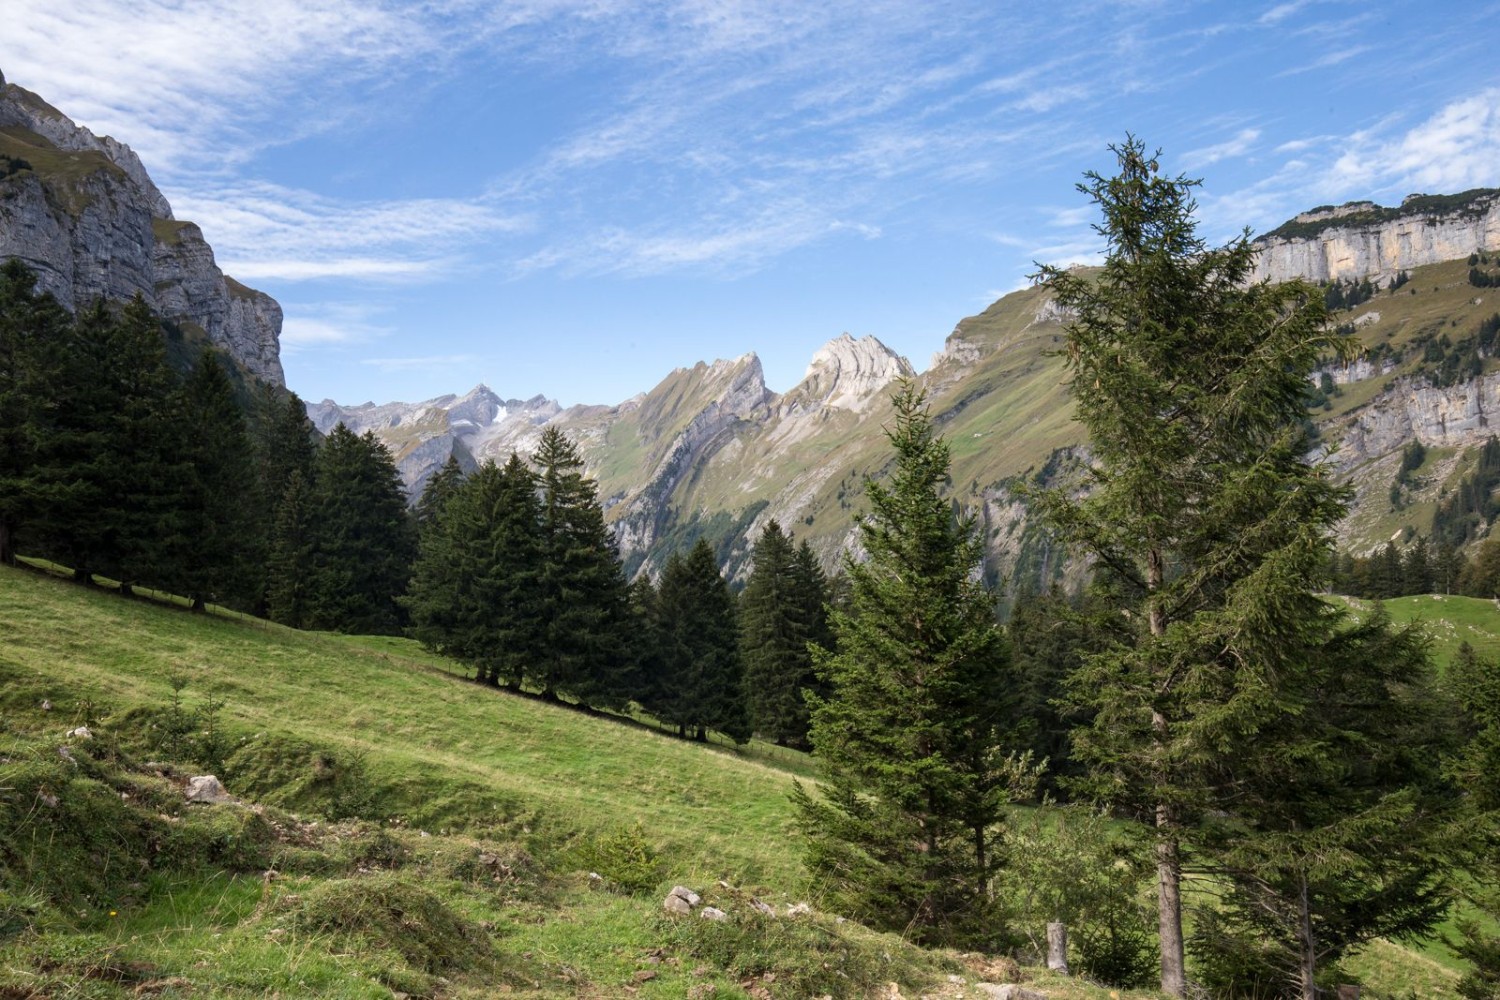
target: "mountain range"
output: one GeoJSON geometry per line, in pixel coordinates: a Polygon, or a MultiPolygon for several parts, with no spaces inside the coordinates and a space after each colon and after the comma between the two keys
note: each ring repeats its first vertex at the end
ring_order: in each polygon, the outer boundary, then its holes
{"type": "MultiPolygon", "coordinates": [[[[1023,480],[1050,482],[1084,454],[1057,352],[1067,319],[1040,287],[1011,292],[978,315],[961,320],[923,372],[872,337],[839,336],[817,350],[801,381],[783,394],[769,390],[755,354],[674,370],[653,388],[616,405],[562,406],[541,396],[509,398],[485,386],[416,403],[308,404],[308,415],[322,432],[340,422],[385,441],[414,496],[451,454],[467,466],[531,449],[545,427],[557,426],[581,445],[630,572],[657,569],[666,556],[706,536],[731,574],[744,574],[752,540],[773,517],[812,545],[830,565],[852,542],[865,478],[880,475],[891,458],[883,433],[892,381],[909,376],[925,388],[935,423],[951,444],[953,494],[980,519],[987,547],[986,576],[1040,583],[1067,577],[1069,565],[1029,516],[1016,488],[1023,480]]],[[[1453,195],[1413,195],[1394,208],[1363,202],[1312,209],[1258,239],[1257,278],[1335,283],[1334,321],[1365,348],[1359,361],[1320,370],[1311,386],[1320,452],[1355,489],[1353,507],[1340,529],[1342,545],[1360,553],[1428,530],[1436,503],[1468,471],[1500,405],[1500,367],[1475,338],[1500,304],[1484,283],[1500,262],[1500,191],[1479,190],[1453,195]],[[1421,468],[1397,481],[1402,450],[1416,440],[1428,449],[1421,468]]],[[[274,300],[221,274],[197,226],[178,220],[129,147],[79,128],[35,94],[0,83],[0,257],[20,256],[68,306],[140,293],[188,336],[219,346],[249,375],[275,386],[283,385],[278,342],[281,314],[274,300]]]]}

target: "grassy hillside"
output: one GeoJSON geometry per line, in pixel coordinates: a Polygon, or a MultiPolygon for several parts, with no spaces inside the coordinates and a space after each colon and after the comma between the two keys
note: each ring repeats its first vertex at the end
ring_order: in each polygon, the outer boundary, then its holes
{"type": "MultiPolygon", "coordinates": [[[[981,996],[971,984],[1008,970],[918,949],[827,915],[764,918],[751,909],[752,895],[781,911],[804,896],[786,792],[803,761],[687,743],[654,731],[476,687],[405,641],[307,634],[226,616],[201,616],[0,566],[0,997],[251,996],[386,997],[390,996],[785,997],[890,995],[981,996]],[[172,760],[165,748],[176,678],[183,709],[200,712],[187,742],[201,746],[211,714],[222,760],[212,770],[254,807],[185,805],[180,787],[205,765],[172,760]],[[728,923],[664,917],[660,899],[674,883],[690,886],[733,916],[728,923]],[[83,724],[93,738],[66,735],[83,724]]],[[[1089,1000],[1105,994],[1062,982],[1051,995],[1089,1000]]]]}
{"type": "MultiPolygon", "coordinates": [[[[0,566],[0,997],[267,996],[892,997],[978,997],[977,982],[1015,978],[1015,969],[949,953],[926,952],[828,915],[767,919],[751,910],[751,896],[777,908],[818,898],[802,881],[787,790],[811,763],[784,750],[692,745],[652,729],[475,687],[449,664],[404,640],[308,634],[230,616],[197,615],[0,566]],[[692,887],[733,916],[727,924],[664,917],[660,898],[674,883],[692,887]],[[253,807],[185,805],[181,788],[188,776],[211,770],[253,807]],[[181,708],[197,714],[190,732],[178,732],[170,706],[181,682],[181,708]],[[203,749],[210,718],[217,748],[203,749]],[[192,749],[171,751],[173,732],[192,749]],[[89,725],[91,740],[66,734],[89,725]]],[[[1439,949],[1433,959],[1383,943],[1358,962],[1369,996],[1446,996],[1456,975],[1439,949]]],[[[1397,618],[1443,609],[1454,634],[1500,633],[1500,612],[1477,600],[1390,602],[1397,618]]],[[[1021,974],[1059,1000],[1097,1000],[1120,995],[1028,969],[1021,974]]]]}

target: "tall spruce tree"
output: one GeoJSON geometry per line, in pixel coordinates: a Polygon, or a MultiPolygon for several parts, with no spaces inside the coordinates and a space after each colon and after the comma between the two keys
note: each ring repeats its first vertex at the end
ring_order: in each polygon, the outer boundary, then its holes
{"type": "Polygon", "coordinates": [[[59,472],[49,473],[54,406],[59,402],[62,359],[60,351],[69,320],[66,313],[50,294],[37,292],[35,273],[14,257],[0,266],[0,564],[13,565],[17,554],[16,545],[27,525],[51,505],[65,502],[70,482],[59,472]]]}
{"type": "Polygon", "coordinates": [[[987,886],[1004,858],[1000,829],[1011,780],[1004,743],[1013,721],[1007,646],[994,620],[994,600],[975,573],[983,552],[972,516],[957,517],[944,491],[949,472],[949,448],[934,432],[922,395],[908,382],[894,393],[894,427],[887,432],[896,454],[890,486],[866,482],[870,512],[858,524],[866,562],[846,557],[845,569],[851,584],[850,607],[832,616],[838,651],[815,657],[830,693],[813,701],[811,739],[826,774],[821,796],[797,785],[794,795],[801,827],[808,838],[808,867],[840,907],[881,928],[905,931],[924,943],[993,945],[1002,931],[987,886]]]}
{"type": "Polygon", "coordinates": [[[306,598],[308,627],[358,633],[389,633],[399,631],[405,616],[396,599],[404,590],[415,555],[415,533],[401,480],[388,450],[370,431],[358,436],[340,423],[332,430],[319,452],[315,480],[311,494],[311,522],[317,532],[311,577],[306,598]]]}
{"type": "Polygon", "coordinates": [[[654,685],[658,699],[649,707],[664,721],[677,727],[680,734],[705,741],[709,730],[719,731],[740,743],[748,741],[750,730],[744,695],[744,677],[733,598],[717,566],[712,547],[701,537],[686,557],[673,553],[663,571],[655,602],[661,673],[654,685]]]}
{"type": "Polygon", "coordinates": [[[440,489],[450,494],[422,529],[420,553],[405,603],[412,617],[412,634],[428,645],[475,667],[477,681],[519,689],[526,666],[545,657],[545,629],[536,598],[536,581],[541,564],[538,531],[540,511],[533,474],[514,453],[503,469],[488,461],[453,486],[431,481],[428,494],[440,489]]]}
{"type": "Polygon", "coordinates": [[[1075,732],[1074,755],[1089,766],[1091,793],[1154,823],[1163,991],[1181,997],[1186,987],[1180,892],[1185,838],[1207,810],[1227,808],[1234,763],[1250,759],[1258,733],[1293,711],[1316,711],[1298,700],[1308,656],[1334,633],[1340,618],[1313,592],[1328,565],[1330,528],[1343,515],[1345,494],[1322,469],[1302,462],[1305,386],[1320,354],[1341,354],[1347,347],[1328,327],[1318,291],[1296,282],[1273,286],[1249,283],[1254,251],[1245,236],[1212,248],[1197,235],[1190,179],[1160,176],[1157,159],[1132,137],[1115,149],[1120,172],[1107,178],[1091,172],[1080,188],[1104,214],[1097,229],[1107,242],[1106,262],[1097,276],[1045,267],[1040,276],[1057,303],[1075,316],[1067,325],[1065,356],[1079,419],[1089,432],[1094,458],[1085,499],[1054,491],[1038,498],[1054,526],[1077,552],[1091,555],[1123,597],[1132,631],[1106,650],[1089,655],[1071,681],[1072,696],[1093,713],[1093,723],[1075,732]]]}
{"type": "Polygon", "coordinates": [[[307,627],[312,618],[313,574],[317,545],[317,532],[314,515],[311,477],[299,469],[293,469],[277,506],[268,546],[266,596],[267,613],[274,622],[298,628],[307,627]]]}
{"type": "Polygon", "coordinates": [[[614,538],[605,524],[595,482],[583,473],[583,459],[576,446],[555,427],[545,429],[533,458],[542,505],[539,535],[542,551],[536,596],[547,634],[546,655],[532,664],[532,681],[547,699],[567,695],[594,707],[620,707],[633,693],[632,664],[623,635],[629,619],[627,587],[614,538]]]}
{"type": "Polygon", "coordinates": [[[1313,1000],[1329,985],[1326,974],[1353,949],[1377,937],[1409,940],[1425,935],[1444,917],[1453,896],[1452,819],[1456,798],[1440,775],[1440,759],[1453,744],[1452,709],[1435,689],[1424,637],[1416,626],[1396,629],[1378,608],[1354,625],[1336,617],[1337,628],[1312,640],[1280,678],[1279,697],[1287,710],[1261,724],[1250,751],[1224,767],[1225,809],[1211,813],[1195,836],[1199,859],[1221,889],[1220,904],[1198,921],[1193,941],[1204,983],[1214,993],[1245,996],[1249,978],[1255,978],[1278,994],[1313,1000]]]}
{"type": "Polygon", "coordinates": [[[799,558],[790,538],[775,520],[769,522],[753,549],[753,569],[738,602],[747,704],[752,729],[764,739],[783,745],[805,747],[809,718],[802,692],[816,684],[810,647],[816,633],[822,631],[824,588],[815,560],[811,570],[799,558]]]}
{"type": "Polygon", "coordinates": [[[1472,965],[1456,988],[1466,1000],[1491,1000],[1500,994],[1500,935],[1495,929],[1500,922],[1500,828],[1500,662],[1481,656],[1465,641],[1449,667],[1448,677],[1463,714],[1464,739],[1445,764],[1450,776],[1463,791],[1475,831],[1467,860],[1471,876],[1465,891],[1472,909],[1457,922],[1461,936],[1454,949],[1472,965]]]}
{"type": "Polygon", "coordinates": [[[247,573],[257,542],[259,516],[252,506],[258,495],[255,462],[244,412],[236,400],[233,386],[215,350],[205,350],[182,388],[175,436],[182,446],[178,457],[185,465],[174,496],[181,547],[174,560],[173,583],[195,610],[203,610],[210,599],[244,608],[253,607],[259,598],[260,579],[247,573]]]}
{"type": "MultiPolygon", "coordinates": [[[[257,481],[255,490],[256,518],[251,566],[246,575],[246,585],[254,595],[256,612],[271,618],[271,590],[290,584],[293,591],[302,584],[298,581],[274,581],[275,566],[284,559],[275,553],[283,522],[281,507],[287,495],[294,474],[301,478],[300,502],[305,505],[307,486],[314,474],[318,436],[307,415],[305,405],[294,392],[282,393],[263,383],[259,389],[259,419],[252,423],[257,481]]],[[[289,518],[293,522],[306,514],[305,509],[289,518]]]]}
{"type": "Polygon", "coordinates": [[[51,503],[41,520],[50,556],[73,568],[76,581],[90,583],[94,573],[108,573],[128,585],[139,582],[164,585],[170,569],[157,564],[161,555],[160,538],[173,535],[178,504],[173,495],[181,463],[173,446],[173,408],[180,379],[168,366],[160,324],[140,295],[119,311],[101,301],[79,312],[65,337],[65,361],[50,438],[51,468],[71,482],[64,501],[51,503]]]}

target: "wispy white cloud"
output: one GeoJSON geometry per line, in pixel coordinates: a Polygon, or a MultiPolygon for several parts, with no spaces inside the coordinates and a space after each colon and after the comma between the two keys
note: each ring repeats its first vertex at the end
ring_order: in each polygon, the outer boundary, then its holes
{"type": "Polygon", "coordinates": [[[347,202],[273,184],[251,182],[197,186],[176,198],[176,213],[197,221],[216,250],[217,260],[225,271],[245,279],[277,279],[293,281],[335,277],[368,280],[413,280],[451,270],[457,257],[476,240],[496,234],[518,232],[527,226],[523,219],[502,213],[482,199],[418,199],[378,202],[347,202]]]}
{"type": "Polygon", "coordinates": [[[1390,189],[1394,185],[1409,191],[1441,192],[1494,184],[1500,181],[1500,88],[1492,88],[1448,104],[1433,117],[1391,140],[1364,133],[1334,164],[1330,184],[1342,188],[1390,189]]]}
{"type": "Polygon", "coordinates": [[[1246,128],[1241,130],[1233,137],[1221,143],[1189,151],[1181,157],[1185,169],[1196,170],[1228,158],[1242,156],[1252,148],[1261,135],[1261,130],[1253,128],[1246,128]]]}
{"type": "Polygon", "coordinates": [[[1365,53],[1371,51],[1373,47],[1366,45],[1357,45],[1343,48],[1326,54],[1305,64],[1284,70],[1276,74],[1276,78],[1283,78],[1312,72],[1337,66],[1365,53]]]}
{"type": "Polygon", "coordinates": [[[1257,19],[1257,23],[1263,26],[1276,26],[1308,5],[1308,0],[1293,0],[1293,2],[1280,3],[1266,11],[1257,19]]]}
{"type": "Polygon", "coordinates": [[[1394,116],[1342,136],[1326,136],[1282,145],[1281,151],[1295,154],[1270,175],[1243,188],[1205,199],[1206,212],[1220,225],[1231,229],[1247,223],[1267,229],[1318,202],[1332,203],[1371,198],[1392,204],[1410,192],[1454,192],[1475,187],[1500,186],[1500,88],[1491,88],[1451,102],[1417,125],[1404,125],[1394,116]]]}
{"type": "Polygon", "coordinates": [[[222,161],[226,155],[246,156],[255,146],[310,131],[348,111],[340,90],[358,84],[367,89],[385,66],[414,58],[434,58],[442,52],[442,41],[413,7],[342,0],[133,0],[128,5],[115,0],[7,0],[0,58],[10,80],[34,90],[100,134],[115,134],[138,151],[151,169],[165,174],[180,166],[222,161]],[[267,116],[282,118],[277,136],[253,127],[267,116]],[[285,117],[289,101],[307,113],[285,117]]]}
{"type": "Polygon", "coordinates": [[[390,336],[395,330],[377,321],[379,310],[365,302],[325,302],[311,305],[305,304],[287,312],[280,339],[283,352],[293,354],[310,349],[358,345],[390,336]]]}

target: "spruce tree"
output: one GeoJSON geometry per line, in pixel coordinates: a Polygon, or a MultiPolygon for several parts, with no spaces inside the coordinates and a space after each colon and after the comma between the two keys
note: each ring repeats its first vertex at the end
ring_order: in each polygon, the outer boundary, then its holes
{"type": "Polygon", "coordinates": [[[307,628],[311,619],[312,578],[317,542],[310,477],[300,469],[293,469],[276,509],[268,549],[266,605],[269,617],[275,622],[297,628],[307,628]]]}
{"type": "Polygon", "coordinates": [[[439,470],[430,477],[421,494],[415,508],[415,513],[419,532],[425,532],[428,527],[436,522],[441,511],[463,482],[466,475],[455,454],[451,453],[439,470]]]}
{"type": "Polygon", "coordinates": [[[1004,858],[1000,829],[1011,780],[1005,745],[1012,718],[1010,667],[1005,643],[995,623],[993,599],[975,573],[983,553],[972,516],[956,516],[948,496],[949,447],[935,435],[923,398],[910,383],[903,383],[894,395],[895,423],[888,436],[896,452],[890,485],[866,482],[869,511],[858,524],[866,561],[844,560],[851,587],[850,606],[833,614],[837,651],[815,657],[829,694],[812,702],[811,740],[826,775],[821,796],[798,785],[794,793],[801,827],[808,838],[808,867],[839,908],[881,928],[904,931],[925,944],[994,945],[1001,930],[987,887],[1004,858]]]}
{"type": "Polygon", "coordinates": [[[339,423],[320,448],[311,499],[311,519],[317,538],[307,599],[308,627],[358,633],[391,633],[400,629],[404,616],[396,598],[403,593],[415,554],[415,532],[400,478],[390,454],[371,431],[358,436],[339,423]]]}
{"type": "Polygon", "coordinates": [[[68,485],[65,476],[48,473],[55,406],[59,400],[62,359],[59,352],[69,318],[50,294],[36,292],[36,274],[14,257],[0,266],[0,564],[13,565],[17,554],[16,544],[26,526],[51,504],[64,502],[68,485]]]}
{"type": "Polygon", "coordinates": [[[809,718],[802,692],[816,683],[809,645],[820,622],[824,597],[818,591],[822,575],[812,575],[805,564],[800,562],[791,539],[774,519],[768,523],[754,547],[752,571],[738,602],[746,694],[751,726],[759,736],[780,745],[805,746],[809,718]]]}
{"type": "Polygon", "coordinates": [[[1253,966],[1259,979],[1282,994],[1315,1000],[1326,983],[1324,973],[1352,950],[1376,937],[1409,940],[1424,936],[1444,917],[1453,896],[1451,821],[1456,799],[1440,775],[1440,758],[1452,742],[1451,709],[1435,688],[1422,634],[1414,625],[1396,630],[1379,608],[1357,625],[1340,620],[1336,630],[1318,635],[1281,677],[1279,697],[1288,710],[1260,724],[1253,749],[1225,767],[1228,809],[1211,813],[1195,836],[1201,861],[1220,889],[1220,904],[1199,920],[1194,939],[1206,987],[1227,992],[1253,966]]]}
{"type": "Polygon", "coordinates": [[[549,700],[565,694],[593,707],[620,707],[629,699],[634,685],[623,633],[628,621],[626,583],[614,538],[605,524],[595,482],[583,473],[583,460],[575,445],[555,427],[545,429],[533,458],[542,505],[539,537],[542,550],[536,598],[546,629],[546,655],[532,664],[532,681],[549,700]]]}
{"type": "Polygon", "coordinates": [[[251,506],[257,496],[256,469],[244,413],[236,399],[232,384],[215,350],[204,351],[182,389],[176,436],[181,443],[180,459],[187,465],[175,495],[182,547],[176,558],[173,583],[195,610],[203,610],[209,600],[247,608],[255,604],[260,586],[259,576],[250,577],[247,566],[255,549],[258,516],[251,506]]]}
{"type": "Polygon", "coordinates": [[[1101,209],[1108,255],[1097,276],[1045,267],[1040,276],[1059,306],[1071,312],[1064,350],[1070,386],[1094,453],[1084,499],[1057,490],[1038,497],[1052,524],[1077,553],[1089,555],[1122,598],[1130,633],[1088,657],[1069,683],[1073,697],[1093,715],[1074,735],[1074,755],[1090,768],[1089,793],[1154,824],[1163,992],[1180,997],[1186,989],[1180,889],[1186,840],[1209,811],[1231,809],[1234,767],[1265,751],[1256,737],[1293,711],[1317,711],[1301,700],[1312,687],[1301,679],[1317,649],[1338,632],[1342,619],[1314,593],[1330,561],[1330,528],[1344,513],[1346,495],[1321,468],[1302,462],[1305,386],[1320,356],[1348,349],[1326,323],[1322,295],[1302,283],[1250,284],[1254,250],[1245,236],[1212,248],[1197,235],[1192,194],[1196,181],[1163,176],[1143,145],[1132,138],[1116,149],[1120,173],[1107,178],[1091,172],[1080,188],[1101,209]]]}
{"type": "Polygon", "coordinates": [[[281,506],[295,473],[302,481],[302,503],[306,502],[305,489],[313,477],[319,436],[307,416],[305,405],[297,395],[262,384],[259,389],[260,401],[252,431],[256,468],[254,544],[250,548],[251,565],[246,574],[246,586],[255,597],[256,613],[270,617],[271,590],[282,585],[272,579],[277,558],[274,553],[282,519],[281,506]]]}
{"type": "Polygon", "coordinates": [[[1471,875],[1464,890],[1471,909],[1457,922],[1460,936],[1453,949],[1472,966],[1457,985],[1457,992],[1468,1000],[1491,1000],[1500,994],[1500,935],[1495,929],[1500,922],[1500,817],[1500,662],[1479,655],[1467,642],[1462,643],[1448,670],[1448,679],[1462,712],[1463,739],[1444,764],[1449,777],[1463,790],[1472,828],[1466,860],[1471,875]]]}
{"type": "Polygon", "coordinates": [[[171,570],[159,564],[162,538],[172,536],[178,504],[173,492],[184,464],[175,453],[173,409],[179,378],[168,366],[160,323],[139,295],[119,312],[100,300],[76,315],[64,341],[65,362],[59,384],[50,436],[51,469],[69,485],[39,520],[50,557],[73,568],[76,581],[90,583],[95,572],[112,575],[127,585],[141,582],[163,585],[171,570]]]}
{"type": "Polygon", "coordinates": [[[412,633],[427,646],[474,666],[478,682],[519,688],[526,666],[543,658],[545,629],[536,598],[536,579],[541,565],[538,532],[540,509],[532,474],[514,453],[503,469],[488,461],[454,485],[429,483],[428,496],[439,490],[449,494],[422,529],[419,555],[405,604],[412,617],[412,633]]]}
{"type": "Polygon", "coordinates": [[[673,553],[664,569],[655,600],[662,672],[658,680],[659,700],[652,708],[661,720],[677,727],[680,734],[705,741],[709,730],[718,731],[740,743],[748,741],[750,731],[744,696],[744,677],[733,598],[719,570],[711,546],[701,537],[686,557],[673,553]]]}

